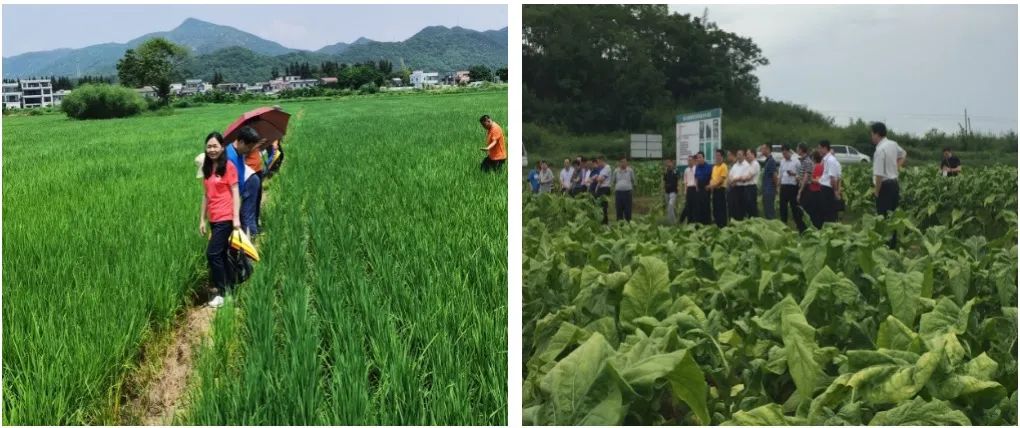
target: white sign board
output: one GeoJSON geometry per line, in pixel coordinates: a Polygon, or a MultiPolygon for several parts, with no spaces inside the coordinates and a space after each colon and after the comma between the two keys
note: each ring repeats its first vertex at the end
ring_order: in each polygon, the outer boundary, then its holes
{"type": "Polygon", "coordinates": [[[631,143],[630,158],[637,159],[661,159],[663,154],[662,143],[662,136],[657,134],[631,134],[630,139],[631,143]]]}
{"type": "Polygon", "coordinates": [[[714,151],[721,147],[721,108],[711,110],[677,115],[676,122],[677,151],[676,155],[677,165],[686,165],[688,158],[700,151],[704,153],[707,163],[715,163],[714,151]]]}

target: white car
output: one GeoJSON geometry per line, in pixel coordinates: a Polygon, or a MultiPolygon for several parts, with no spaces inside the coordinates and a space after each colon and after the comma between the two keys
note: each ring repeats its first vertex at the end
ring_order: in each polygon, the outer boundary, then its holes
{"type": "Polygon", "coordinates": [[[833,154],[838,161],[842,164],[849,164],[870,163],[872,158],[859,152],[854,147],[843,145],[832,145],[831,148],[833,154]]]}
{"type": "MultiPolygon", "coordinates": [[[[868,163],[872,160],[869,156],[861,153],[852,146],[840,145],[831,145],[832,153],[841,164],[849,164],[868,163]]],[[[778,162],[782,161],[782,145],[772,145],[772,157],[778,162]]],[[[757,159],[760,163],[764,163],[765,159],[764,155],[759,153],[757,159]]],[[[794,151],[792,156],[796,156],[795,147],[791,147],[794,151]]]]}

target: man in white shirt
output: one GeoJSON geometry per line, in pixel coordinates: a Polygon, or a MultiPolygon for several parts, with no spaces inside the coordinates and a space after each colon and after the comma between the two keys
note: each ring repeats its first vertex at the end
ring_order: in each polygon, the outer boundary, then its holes
{"type": "Polygon", "coordinates": [[[746,173],[747,165],[745,158],[745,153],[743,149],[738,149],[735,155],[732,159],[733,163],[730,169],[727,179],[727,185],[729,192],[726,199],[731,202],[730,211],[730,217],[734,220],[743,220],[745,211],[744,207],[743,186],[740,186],[738,180],[746,173]]]}
{"type": "Polygon", "coordinates": [[[606,163],[604,155],[597,158],[597,164],[598,174],[591,177],[595,186],[594,195],[601,205],[603,213],[603,224],[608,226],[608,197],[611,192],[611,180],[612,172],[610,166],[606,163]]]}
{"type": "Polygon", "coordinates": [[[698,197],[697,192],[697,183],[695,175],[696,164],[694,155],[690,155],[687,161],[687,167],[684,171],[683,178],[684,191],[685,195],[685,205],[680,217],[680,221],[689,223],[696,220],[698,211],[697,206],[698,197]]]}
{"type": "MultiPolygon", "coordinates": [[[[876,200],[876,206],[877,214],[884,216],[898,208],[900,188],[898,182],[898,172],[906,157],[906,152],[894,141],[886,138],[887,130],[885,125],[880,122],[876,122],[871,125],[871,142],[876,145],[873,159],[874,193],[876,200]]],[[[888,244],[892,249],[896,249],[896,237],[895,232],[888,244]]]]}
{"type": "Polygon", "coordinates": [[[823,157],[823,171],[819,181],[821,185],[821,200],[819,208],[820,209],[823,222],[838,222],[838,214],[837,201],[841,201],[840,181],[842,176],[841,171],[841,166],[834,156],[831,152],[831,143],[827,140],[822,140],[819,144],[819,150],[823,157]]]}
{"type": "Polygon", "coordinates": [[[780,192],[780,219],[785,225],[788,218],[788,209],[792,212],[792,216],[799,232],[803,232],[805,229],[801,210],[797,201],[797,195],[799,190],[798,183],[798,172],[801,164],[799,159],[793,159],[790,147],[784,144],[782,150],[783,159],[780,163],[779,168],[780,192]]]}
{"type": "Polygon", "coordinates": [[[758,212],[757,199],[758,191],[757,184],[761,168],[756,158],[756,154],[754,149],[747,149],[745,153],[745,161],[746,163],[744,173],[737,179],[737,186],[742,186],[743,200],[743,207],[744,213],[747,218],[758,217],[758,212]]]}
{"type": "Polygon", "coordinates": [[[565,159],[563,163],[563,168],[560,173],[559,176],[561,192],[566,193],[571,189],[571,178],[574,172],[574,169],[571,165],[570,159],[565,159]]]}

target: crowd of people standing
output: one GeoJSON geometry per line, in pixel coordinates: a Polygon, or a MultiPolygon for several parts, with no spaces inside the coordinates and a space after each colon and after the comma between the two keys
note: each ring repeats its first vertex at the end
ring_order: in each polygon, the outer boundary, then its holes
{"type": "MultiPolygon", "coordinates": [[[[773,156],[771,146],[763,145],[758,148],[715,150],[715,164],[708,164],[704,153],[700,152],[689,157],[685,168],[678,168],[672,159],[665,159],[662,182],[667,223],[674,224],[678,221],[723,227],[731,221],[759,217],[759,199],[763,218],[777,219],[775,206],[777,195],[779,200],[778,219],[784,223],[792,219],[797,230],[802,233],[811,225],[821,230],[825,223],[838,222],[840,212],[846,209],[843,188],[843,167],[834,155],[829,141],[821,140],[813,150],[806,144],[782,145],[782,159],[777,161],[773,156]],[[685,195],[683,209],[677,219],[676,205],[680,191],[685,195]],[[757,159],[758,152],[765,158],[762,162],[757,159]]],[[[565,159],[557,179],[547,161],[541,161],[527,176],[534,193],[560,192],[572,196],[591,194],[603,209],[603,223],[608,224],[608,195],[614,194],[617,221],[631,221],[633,208],[633,197],[636,175],[627,158],[621,158],[615,169],[610,167],[602,155],[593,159],[565,159]]],[[[898,172],[906,159],[906,152],[894,141],[886,137],[887,131],[884,123],[876,122],[871,125],[871,140],[875,147],[873,170],[877,213],[885,216],[897,208],[899,201],[898,172]]],[[[954,175],[960,172],[960,163],[947,148],[941,168],[943,175],[954,175]]],[[[897,238],[894,234],[888,245],[895,247],[897,238]]]]}

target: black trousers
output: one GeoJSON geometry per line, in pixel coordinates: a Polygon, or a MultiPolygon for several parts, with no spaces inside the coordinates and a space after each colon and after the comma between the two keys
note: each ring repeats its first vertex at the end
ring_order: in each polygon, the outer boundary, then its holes
{"type": "Polygon", "coordinates": [[[598,201],[602,209],[603,215],[603,224],[608,224],[608,197],[610,193],[609,187],[598,187],[594,194],[595,199],[598,201]]]}
{"type": "Polygon", "coordinates": [[[702,224],[707,225],[712,224],[711,213],[711,193],[707,190],[708,180],[702,181],[704,182],[698,181],[697,204],[697,221],[702,224]]]}
{"type": "Polygon", "coordinates": [[[632,216],[633,202],[633,192],[629,190],[624,191],[618,190],[615,193],[615,200],[616,218],[618,221],[623,220],[630,221],[632,216]]]}
{"type": "Polygon", "coordinates": [[[746,186],[743,186],[743,203],[744,213],[747,218],[758,217],[757,194],[757,185],[750,185],[746,186]]]}
{"type": "MultiPolygon", "coordinates": [[[[900,190],[897,180],[886,180],[881,183],[879,194],[876,200],[876,209],[878,215],[885,216],[898,208],[900,190]]],[[[891,249],[895,249],[897,245],[897,236],[895,230],[888,244],[891,249]]]]}
{"type": "Polygon", "coordinates": [[[836,201],[834,189],[823,185],[821,188],[821,195],[818,207],[818,210],[823,222],[838,222],[836,201]]]}
{"type": "Polygon", "coordinates": [[[258,194],[256,202],[255,210],[256,216],[256,224],[259,228],[261,224],[261,208],[264,190],[264,184],[266,176],[266,171],[264,170],[255,173],[260,178],[259,183],[259,187],[258,194]]]}
{"type": "Polygon", "coordinates": [[[233,221],[226,221],[211,223],[211,239],[209,240],[206,253],[209,271],[210,281],[221,295],[225,294],[232,283],[230,279],[234,277],[227,259],[227,251],[229,244],[229,238],[233,229],[233,221]]]}
{"type": "Polygon", "coordinates": [[[801,204],[806,212],[808,213],[811,223],[816,229],[821,229],[824,221],[820,208],[821,200],[822,196],[820,191],[812,191],[809,189],[805,189],[801,197],[801,204]]]}
{"type": "Polygon", "coordinates": [[[692,186],[687,186],[685,194],[685,205],[680,217],[680,221],[689,223],[696,221],[697,205],[697,201],[698,197],[696,187],[692,186]]]}
{"type": "Polygon", "coordinates": [[[713,203],[713,215],[715,223],[719,228],[724,227],[727,223],[727,201],[725,188],[718,188],[712,191],[713,203]]]}
{"type": "Polygon", "coordinates": [[[502,166],[505,162],[505,159],[501,160],[493,160],[486,156],[481,163],[481,171],[486,172],[497,172],[502,166]]]}
{"type": "Polygon", "coordinates": [[[728,201],[731,203],[730,214],[731,218],[735,220],[743,220],[745,216],[745,211],[743,205],[743,186],[734,186],[729,189],[728,201]]]}
{"type": "Polygon", "coordinates": [[[806,227],[802,216],[802,212],[797,200],[797,195],[799,188],[797,185],[782,185],[780,189],[780,218],[783,223],[787,223],[788,215],[788,207],[792,214],[793,219],[797,227],[798,231],[803,232],[806,227]]]}

